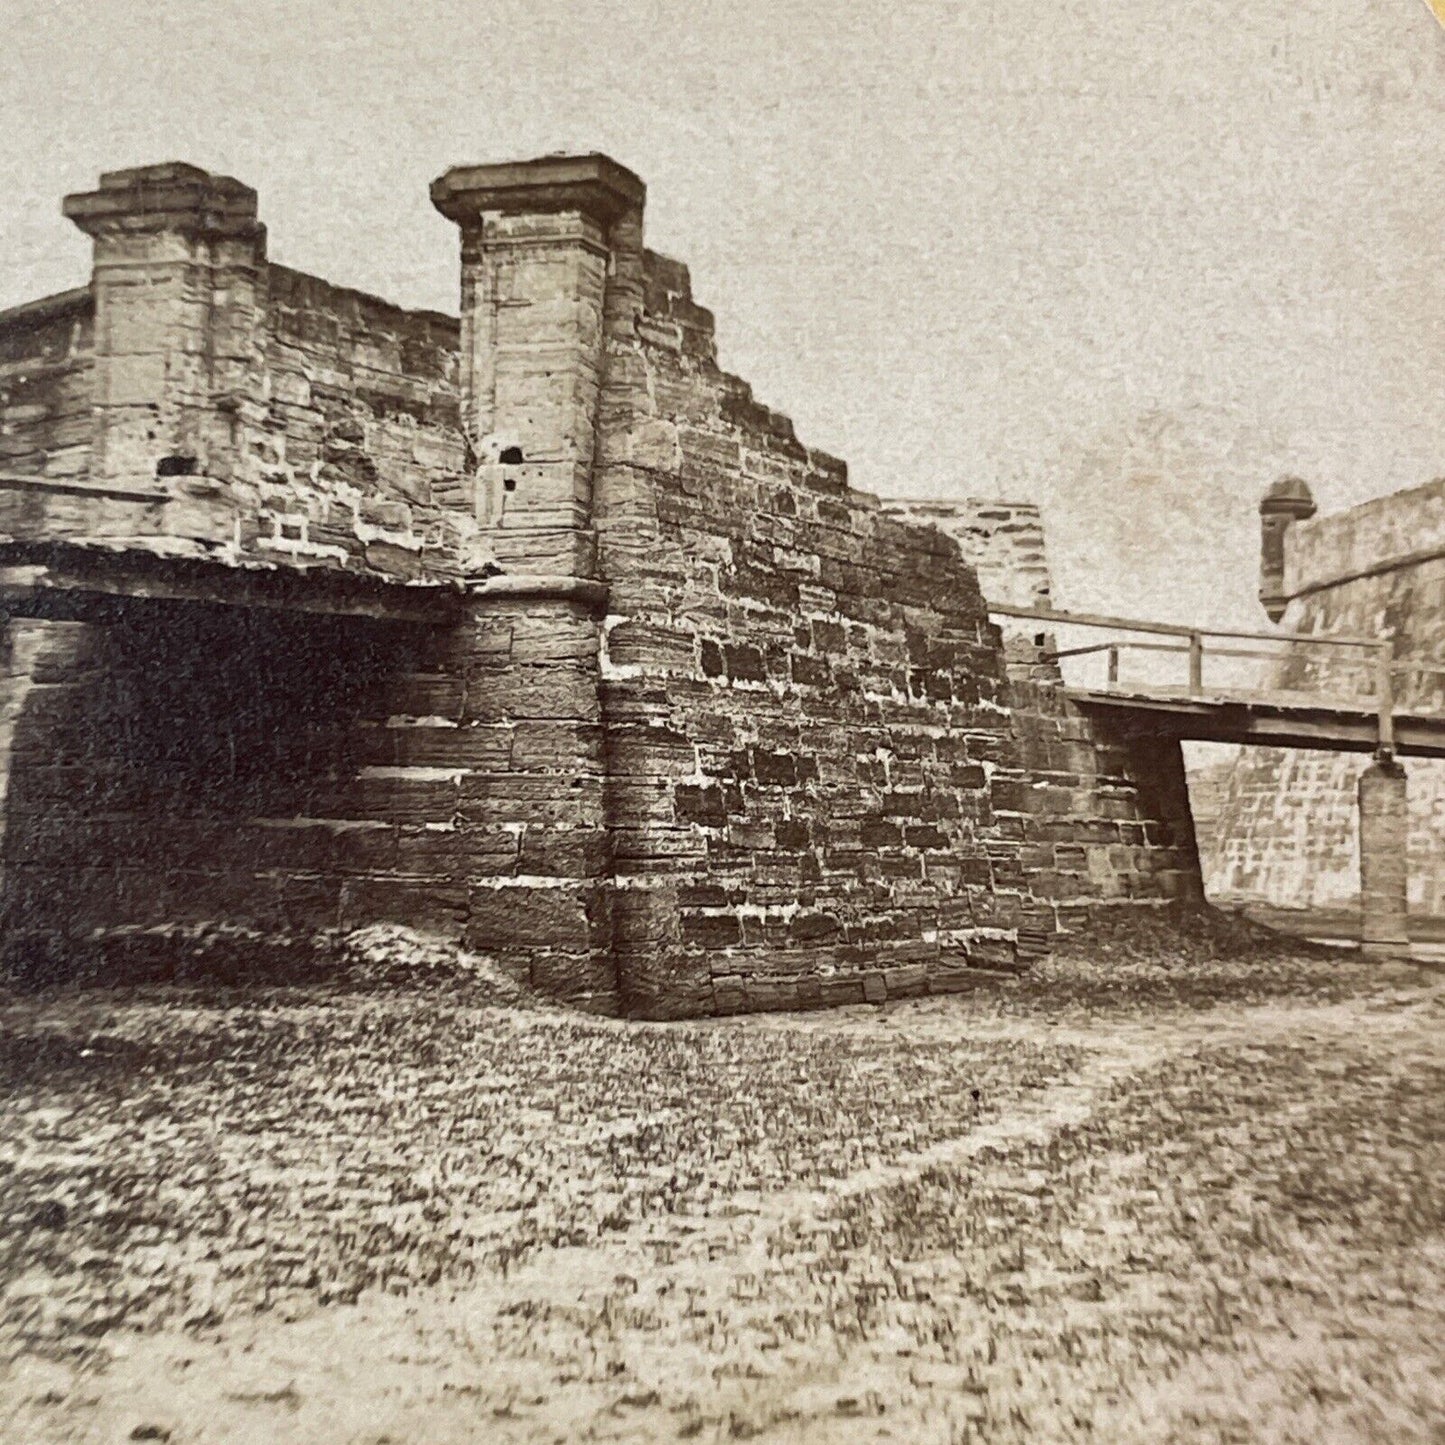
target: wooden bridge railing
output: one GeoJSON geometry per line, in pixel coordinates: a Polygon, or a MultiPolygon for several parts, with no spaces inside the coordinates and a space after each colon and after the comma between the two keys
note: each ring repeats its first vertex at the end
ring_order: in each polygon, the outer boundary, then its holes
{"type": "Polygon", "coordinates": [[[1118,689],[1120,656],[1124,649],[1160,653],[1188,654],[1187,696],[1203,698],[1206,639],[1273,644],[1271,648],[1226,646],[1209,648],[1210,656],[1281,661],[1296,646],[1358,650],[1366,655],[1357,662],[1344,661],[1343,665],[1368,669],[1373,678],[1372,694],[1378,721],[1378,747],[1382,756],[1394,754],[1395,675],[1408,672],[1445,676],[1445,667],[1411,661],[1395,662],[1392,636],[1370,637],[1338,633],[1322,634],[1189,626],[1149,620],[1048,609],[989,604],[992,615],[1178,639],[1165,642],[1116,637],[1100,643],[1052,650],[1044,655],[1050,660],[1104,653],[1107,657],[1108,689],[1118,689]]]}

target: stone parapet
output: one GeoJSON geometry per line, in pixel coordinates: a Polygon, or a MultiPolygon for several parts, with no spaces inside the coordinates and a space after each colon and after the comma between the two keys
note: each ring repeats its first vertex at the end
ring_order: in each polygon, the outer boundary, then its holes
{"type": "Polygon", "coordinates": [[[449,580],[496,570],[489,548],[479,541],[458,406],[458,324],[454,318],[407,310],[267,262],[255,192],[237,181],[177,163],[106,174],[95,191],[67,198],[65,213],[94,240],[93,275],[85,290],[0,314],[0,504],[7,536],[21,541],[127,539],[139,550],[168,555],[187,550],[217,561],[353,571],[395,581],[449,580]],[[87,481],[92,490],[38,487],[33,478],[87,481]]]}
{"type": "MultiPolygon", "coordinates": [[[[0,312],[0,489],[13,477],[82,480],[89,475],[94,421],[94,300],[88,286],[0,312]]],[[[0,520],[0,532],[14,536],[35,523],[14,518],[12,513],[0,520]]],[[[0,504],[8,513],[17,499],[7,496],[0,504]]],[[[33,509],[33,498],[18,505],[33,509]]]]}
{"type": "MultiPolygon", "coordinates": [[[[1445,481],[1435,481],[1335,514],[1293,519],[1283,537],[1282,624],[1291,631],[1340,633],[1392,639],[1395,703],[1398,711],[1440,712],[1445,700],[1445,601],[1445,481]]],[[[1215,843],[1208,853],[1206,879],[1210,894],[1236,903],[1260,902],[1275,908],[1341,913],[1357,911],[1361,900],[1358,793],[1365,762],[1359,756],[1254,748],[1239,753],[1224,791],[1215,843]]],[[[1421,759],[1411,764],[1407,812],[1408,903],[1412,912],[1433,916],[1445,911],[1445,763],[1421,759]]],[[[1365,699],[1374,692],[1371,661],[1355,650],[1297,646],[1284,655],[1269,681],[1276,688],[1305,688],[1365,699]]]]}
{"type": "Polygon", "coordinates": [[[1445,478],[1380,498],[1342,512],[1309,518],[1290,528],[1284,551],[1282,596],[1289,600],[1403,567],[1411,567],[1431,556],[1445,556],[1445,478]]]}

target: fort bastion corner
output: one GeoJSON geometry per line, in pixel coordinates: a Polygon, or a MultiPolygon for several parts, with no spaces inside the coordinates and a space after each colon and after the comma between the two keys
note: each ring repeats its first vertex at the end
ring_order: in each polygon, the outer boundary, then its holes
{"type": "Polygon", "coordinates": [[[791,423],[718,366],[713,315],[695,300],[687,267],[644,248],[645,186],[616,161],[591,155],[451,169],[430,194],[458,231],[460,315],[411,311],[271,262],[254,190],[180,163],[110,173],[64,209],[94,245],[88,284],[0,314],[0,580],[7,620],[0,763],[5,967],[49,978],[116,958],[147,967],[188,932],[226,928],[267,943],[335,937],[377,921],[399,923],[485,953],[537,991],[598,1011],[660,1017],[856,1002],[965,988],[990,971],[1021,969],[1072,916],[1099,905],[1200,896],[1200,872],[1178,742],[1130,743],[1071,705],[1037,642],[993,625],[984,593],[1048,600],[1039,515],[1022,503],[889,504],[850,485],[845,464],[800,442],[791,423]]]}

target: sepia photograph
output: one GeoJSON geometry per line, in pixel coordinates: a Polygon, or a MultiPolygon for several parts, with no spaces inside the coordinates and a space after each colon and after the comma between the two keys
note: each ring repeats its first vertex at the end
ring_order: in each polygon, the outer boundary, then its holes
{"type": "Polygon", "coordinates": [[[0,1441],[5,1445],[660,1445],[1445,1445],[1445,0],[429,0],[0,0],[0,1441]]]}

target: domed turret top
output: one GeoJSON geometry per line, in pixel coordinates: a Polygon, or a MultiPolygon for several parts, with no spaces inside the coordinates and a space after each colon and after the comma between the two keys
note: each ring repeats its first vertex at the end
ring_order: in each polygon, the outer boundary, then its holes
{"type": "Polygon", "coordinates": [[[1302,478],[1286,476],[1279,479],[1269,487],[1260,503],[1260,512],[1265,513],[1286,513],[1300,519],[1312,517],[1317,509],[1309,486],[1302,478]]]}

